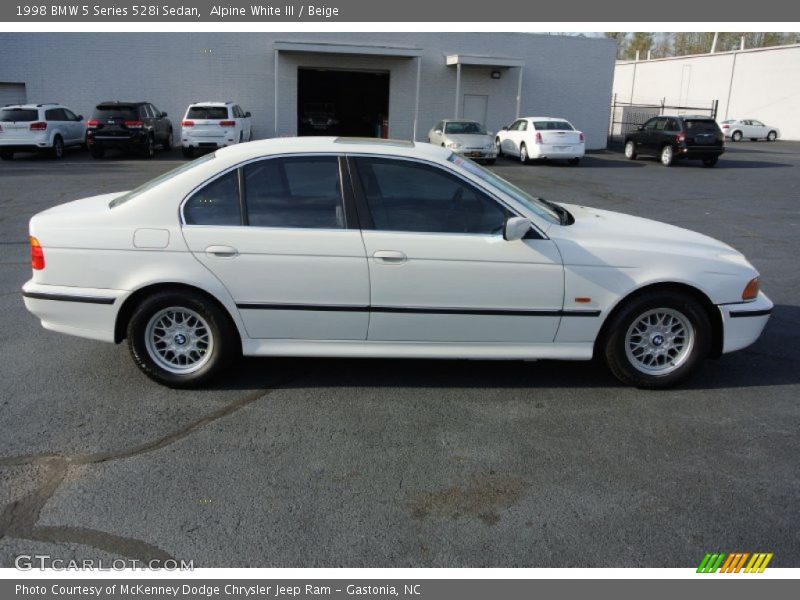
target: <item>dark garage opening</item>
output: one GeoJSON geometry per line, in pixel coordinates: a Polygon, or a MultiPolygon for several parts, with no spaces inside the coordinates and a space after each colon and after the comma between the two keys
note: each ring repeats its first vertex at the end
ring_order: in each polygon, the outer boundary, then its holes
{"type": "Polygon", "coordinates": [[[388,117],[389,93],[389,72],[348,71],[328,69],[316,69],[300,68],[298,72],[298,136],[317,135],[335,135],[373,137],[386,137],[388,133],[383,123],[388,117]]]}

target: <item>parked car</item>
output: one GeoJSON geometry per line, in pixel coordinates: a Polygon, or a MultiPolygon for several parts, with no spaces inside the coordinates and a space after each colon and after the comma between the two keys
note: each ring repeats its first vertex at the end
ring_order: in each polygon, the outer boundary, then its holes
{"type": "Polygon", "coordinates": [[[251,113],[243,111],[239,105],[232,102],[199,102],[192,104],[188,107],[182,122],[181,138],[183,154],[187,157],[192,157],[197,149],[214,149],[238,143],[246,142],[252,140],[251,113]]]}
{"type": "Polygon", "coordinates": [[[58,159],[62,157],[66,147],[83,146],[86,140],[86,129],[82,115],[77,115],[67,107],[56,103],[44,104],[12,104],[0,108],[0,157],[4,160],[12,160],[16,152],[46,152],[53,158],[58,159]]]}
{"type": "Polygon", "coordinates": [[[711,117],[667,116],[659,116],[650,119],[625,137],[625,156],[633,161],[640,155],[651,155],[659,158],[663,165],[669,166],[682,159],[701,160],[704,166],[713,167],[724,152],[724,137],[720,128],[711,117]]]}
{"type": "Polygon", "coordinates": [[[523,164],[535,159],[565,159],[572,165],[578,165],[585,152],[585,137],[583,133],[576,130],[570,122],[562,118],[542,117],[524,117],[517,120],[497,133],[495,140],[498,156],[503,155],[518,157],[523,164]]]}
{"type": "Polygon", "coordinates": [[[704,235],[646,219],[534,197],[477,164],[445,148],[409,142],[307,137],[264,140],[225,148],[188,163],[132,191],[95,196],[57,206],[35,215],[29,223],[33,277],[22,287],[25,305],[47,329],[109,342],[127,340],[135,362],[151,379],[175,387],[202,385],[238,356],[341,356],[354,357],[588,360],[600,354],[622,382],[649,388],[663,388],[684,381],[706,358],[746,347],[758,338],[774,305],[759,288],[758,271],[735,249],[704,235]]]}
{"type": "Polygon", "coordinates": [[[728,119],[721,122],[721,129],[725,136],[736,142],[741,141],[744,137],[753,141],[764,139],[768,141],[776,141],[780,136],[780,131],[777,127],[766,125],[760,121],[753,119],[728,119]]]}
{"type": "Polygon", "coordinates": [[[154,158],[156,145],[167,151],[171,150],[173,143],[173,128],[166,112],[162,112],[149,102],[128,102],[110,101],[98,104],[91,118],[87,123],[87,142],[91,155],[95,158],[102,158],[107,149],[118,149],[136,152],[147,158],[154,158]]]}
{"type": "Polygon", "coordinates": [[[335,134],[339,126],[339,119],[337,118],[335,106],[331,103],[321,102],[309,102],[304,104],[302,113],[300,119],[300,133],[306,135],[330,135],[335,134]]]}
{"type": "Polygon", "coordinates": [[[458,119],[446,119],[437,123],[428,133],[428,139],[430,143],[448,148],[454,152],[489,164],[495,164],[497,153],[492,133],[486,131],[485,127],[478,121],[458,119]]]}

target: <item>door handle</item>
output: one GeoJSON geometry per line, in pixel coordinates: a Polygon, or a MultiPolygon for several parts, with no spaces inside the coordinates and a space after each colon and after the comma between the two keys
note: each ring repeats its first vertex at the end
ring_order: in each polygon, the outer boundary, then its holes
{"type": "Polygon", "coordinates": [[[237,249],[229,246],[219,245],[208,246],[205,250],[206,254],[221,258],[232,258],[238,255],[237,249]]]}
{"type": "Polygon", "coordinates": [[[376,261],[389,264],[397,264],[406,262],[407,256],[403,252],[397,251],[391,251],[386,250],[382,251],[377,251],[373,253],[373,257],[376,261]]]}

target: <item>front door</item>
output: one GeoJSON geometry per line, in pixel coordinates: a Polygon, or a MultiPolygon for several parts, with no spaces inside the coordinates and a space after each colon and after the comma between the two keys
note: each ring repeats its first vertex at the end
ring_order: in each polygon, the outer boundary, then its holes
{"type": "Polygon", "coordinates": [[[227,288],[235,300],[250,338],[333,340],[364,340],[367,334],[369,294],[369,276],[361,233],[345,212],[338,157],[329,155],[268,158],[252,162],[239,169],[234,169],[212,181],[193,194],[183,206],[184,236],[191,251],[227,288]]]}
{"type": "Polygon", "coordinates": [[[371,284],[371,310],[368,339],[386,341],[551,343],[559,323],[563,300],[564,275],[559,253],[551,240],[529,239],[507,242],[501,236],[505,219],[516,214],[465,179],[440,166],[401,158],[356,157],[352,159],[363,207],[368,214],[362,223],[371,284]]]}

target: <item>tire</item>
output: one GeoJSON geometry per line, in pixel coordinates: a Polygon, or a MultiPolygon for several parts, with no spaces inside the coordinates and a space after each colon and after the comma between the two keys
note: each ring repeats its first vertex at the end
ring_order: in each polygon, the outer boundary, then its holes
{"type": "Polygon", "coordinates": [[[155,143],[153,135],[149,135],[142,150],[142,156],[146,159],[153,159],[155,155],[155,143]]]}
{"type": "Polygon", "coordinates": [[[63,159],[64,151],[64,145],[63,140],[59,134],[54,137],[52,149],[51,147],[50,151],[50,157],[55,160],[63,159]]]}
{"type": "Polygon", "coordinates": [[[239,144],[243,143],[243,137],[244,139],[243,131],[240,131],[238,142],[239,144]]]}
{"type": "Polygon", "coordinates": [[[98,147],[95,145],[96,146],[91,146],[89,150],[90,151],[90,155],[95,159],[100,159],[104,157],[105,153],[104,149],[102,147],[98,147]]]}
{"type": "Polygon", "coordinates": [[[520,149],[519,158],[521,163],[524,164],[528,164],[529,160],[527,148],[524,142],[520,145],[520,149]]]}
{"type": "Polygon", "coordinates": [[[669,167],[674,164],[674,151],[671,145],[668,144],[663,147],[660,154],[660,161],[663,166],[669,167]]]}
{"type": "Polygon", "coordinates": [[[167,137],[163,143],[162,146],[163,151],[168,152],[172,151],[173,143],[173,131],[171,128],[168,133],[167,137]]]}
{"type": "Polygon", "coordinates": [[[194,151],[192,147],[183,147],[182,150],[182,154],[185,158],[192,159],[194,156],[194,151]]]}
{"type": "Polygon", "coordinates": [[[571,166],[578,166],[580,163],[580,158],[573,158],[568,160],[568,164],[571,166]]]}
{"type": "Polygon", "coordinates": [[[635,142],[630,140],[625,143],[625,156],[630,160],[636,160],[638,155],[635,142]]]}
{"type": "Polygon", "coordinates": [[[704,167],[710,168],[715,166],[716,165],[718,161],[718,157],[714,156],[715,157],[709,157],[702,159],[702,163],[704,167]]]}
{"type": "Polygon", "coordinates": [[[206,384],[227,367],[240,351],[239,337],[228,315],[212,301],[197,292],[175,290],[158,292],[142,301],[135,309],[127,326],[127,337],[130,352],[135,363],[150,379],[167,386],[177,388],[190,388],[206,384]]]}
{"type": "Polygon", "coordinates": [[[498,158],[503,156],[502,148],[501,146],[501,142],[499,138],[496,138],[495,143],[498,158]]]}
{"type": "Polygon", "coordinates": [[[734,142],[738,142],[742,140],[742,133],[739,131],[734,131],[731,136],[731,140],[734,142]]]}
{"type": "Polygon", "coordinates": [[[777,132],[773,131],[770,131],[767,135],[767,141],[774,142],[777,140],[777,132]]]}
{"type": "Polygon", "coordinates": [[[665,389],[682,383],[694,374],[709,354],[711,347],[711,324],[708,314],[698,301],[685,293],[669,291],[650,291],[630,300],[613,316],[609,324],[602,349],[607,364],[613,375],[623,383],[646,389],[665,389]],[[659,316],[663,317],[663,321],[658,321],[659,316]]]}
{"type": "Polygon", "coordinates": [[[8,151],[3,151],[1,152],[0,153],[0,159],[4,160],[9,161],[13,160],[14,156],[14,152],[8,151]]]}

